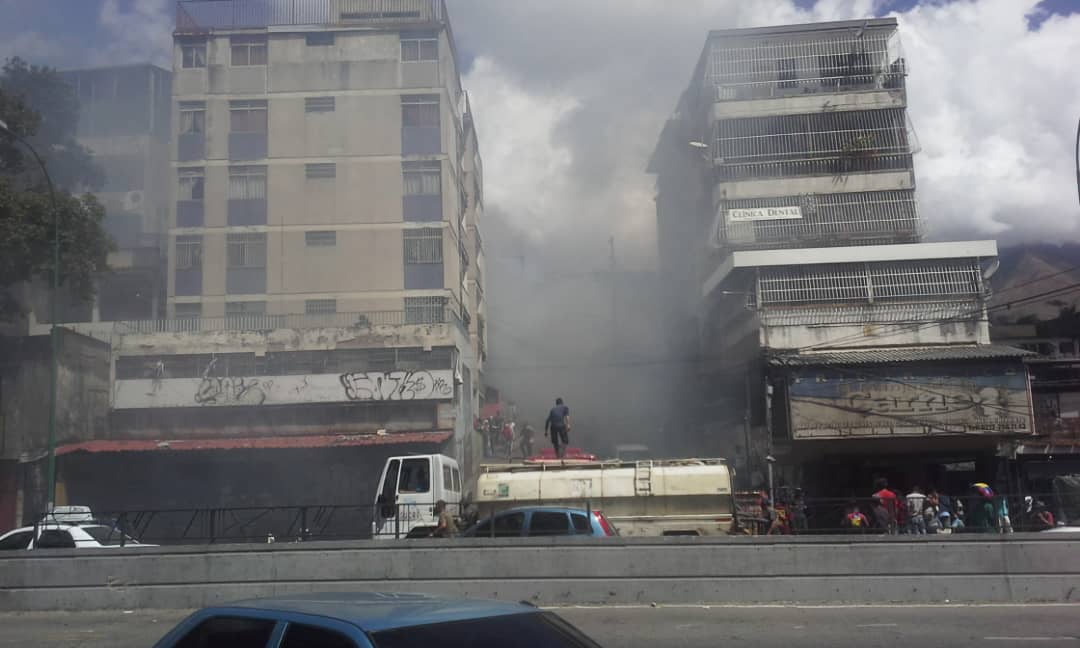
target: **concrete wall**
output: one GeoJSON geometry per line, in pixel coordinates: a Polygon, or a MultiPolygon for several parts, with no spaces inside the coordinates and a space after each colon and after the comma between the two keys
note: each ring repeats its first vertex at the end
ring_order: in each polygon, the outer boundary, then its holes
{"type": "Polygon", "coordinates": [[[1064,602],[1080,599],[1080,537],[1020,534],[1006,537],[801,539],[739,538],[704,541],[689,538],[592,540],[588,539],[364,542],[261,545],[69,552],[43,551],[0,557],[0,610],[54,610],[192,608],[244,598],[309,591],[421,591],[449,595],[531,601],[538,604],[701,603],[791,603],[1064,602]]]}

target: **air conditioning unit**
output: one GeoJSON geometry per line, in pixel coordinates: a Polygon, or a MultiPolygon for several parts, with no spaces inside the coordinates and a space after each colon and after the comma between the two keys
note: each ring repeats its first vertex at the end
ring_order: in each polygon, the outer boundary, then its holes
{"type": "Polygon", "coordinates": [[[122,202],[122,209],[127,212],[141,212],[143,209],[144,196],[142,190],[128,191],[124,194],[122,202]]]}

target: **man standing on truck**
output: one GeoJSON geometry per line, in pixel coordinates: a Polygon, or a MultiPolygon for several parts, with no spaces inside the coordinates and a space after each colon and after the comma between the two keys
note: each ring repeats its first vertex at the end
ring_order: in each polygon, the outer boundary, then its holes
{"type": "Polygon", "coordinates": [[[545,435],[549,435],[557,458],[562,459],[565,455],[565,449],[568,443],[568,435],[570,427],[569,409],[564,403],[563,399],[560,397],[556,399],[555,406],[550,410],[549,415],[545,423],[545,435]]]}

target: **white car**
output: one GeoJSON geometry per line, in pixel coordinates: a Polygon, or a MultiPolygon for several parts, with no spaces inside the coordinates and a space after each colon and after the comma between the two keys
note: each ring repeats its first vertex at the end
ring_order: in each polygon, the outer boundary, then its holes
{"type": "MultiPolygon", "coordinates": [[[[35,538],[35,526],[14,529],[0,536],[0,550],[24,550],[38,548],[119,548],[121,544],[121,531],[105,524],[82,524],[76,525],[50,523],[36,526],[37,534],[35,538]]],[[[128,536],[123,536],[123,547],[151,547],[155,545],[141,543],[128,536]]]]}

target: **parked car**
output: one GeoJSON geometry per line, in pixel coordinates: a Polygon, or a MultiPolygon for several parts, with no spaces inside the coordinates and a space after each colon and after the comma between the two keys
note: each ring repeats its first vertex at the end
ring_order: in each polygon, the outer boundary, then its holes
{"type": "Polygon", "coordinates": [[[129,547],[151,547],[155,545],[141,543],[129,536],[123,536],[121,531],[109,525],[103,524],[64,524],[49,523],[28,527],[17,528],[0,536],[0,550],[24,550],[38,548],[118,548],[122,546],[129,547]]]}
{"type": "Polygon", "coordinates": [[[155,648],[309,648],[408,648],[437,646],[441,648],[499,648],[510,645],[525,648],[600,648],[596,643],[556,615],[525,604],[442,598],[419,594],[380,593],[317,593],[293,595],[247,601],[200,610],[184,620],[155,644],[155,648]]]}
{"type": "Polygon", "coordinates": [[[600,511],[594,510],[590,512],[584,509],[556,507],[522,507],[499,512],[494,517],[494,530],[491,517],[479,521],[463,533],[464,537],[517,537],[562,536],[572,535],[577,536],[609,537],[618,535],[618,531],[600,511]]]}

